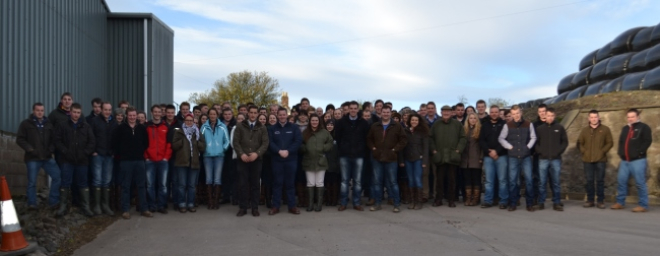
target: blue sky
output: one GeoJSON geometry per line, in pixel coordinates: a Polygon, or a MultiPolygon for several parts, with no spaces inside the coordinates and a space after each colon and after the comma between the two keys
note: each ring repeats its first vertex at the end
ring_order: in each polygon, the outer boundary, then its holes
{"type": "Polygon", "coordinates": [[[338,104],[347,100],[372,100],[379,98],[393,102],[396,109],[432,100],[439,104],[454,104],[462,94],[472,103],[481,98],[500,97],[515,103],[556,95],[556,84],[563,76],[577,71],[579,62],[584,55],[604,45],[629,28],[659,24],[660,3],[649,0],[558,0],[548,1],[516,0],[478,0],[444,1],[417,0],[399,1],[378,0],[368,1],[309,1],[149,0],[106,0],[112,12],[152,12],[175,30],[174,62],[174,101],[180,102],[188,99],[189,93],[209,90],[215,81],[231,73],[245,70],[265,71],[278,80],[282,91],[288,91],[291,103],[308,96],[313,106],[324,106],[329,103],[338,104]]]}

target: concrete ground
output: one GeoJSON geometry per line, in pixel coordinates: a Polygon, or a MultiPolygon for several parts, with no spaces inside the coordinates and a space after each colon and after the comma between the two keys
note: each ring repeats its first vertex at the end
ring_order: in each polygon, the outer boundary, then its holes
{"type": "Polygon", "coordinates": [[[434,208],[427,204],[423,210],[408,210],[404,204],[401,214],[392,213],[389,205],[378,212],[358,212],[350,208],[343,212],[338,212],[335,207],[324,207],[321,213],[303,211],[298,216],[283,212],[274,216],[268,216],[266,207],[261,207],[261,217],[255,218],[249,214],[241,218],[234,216],[238,209],[234,206],[222,205],[220,209],[213,211],[200,208],[198,212],[183,214],[171,211],[168,215],[156,213],[154,218],[139,217],[135,211],[131,220],[119,220],[110,226],[93,241],[76,251],[74,255],[270,255],[595,255],[657,255],[660,242],[660,210],[654,209],[646,213],[633,213],[629,210],[635,205],[629,204],[625,210],[602,210],[595,208],[584,209],[581,201],[565,201],[565,212],[558,212],[548,209],[529,213],[523,207],[514,212],[494,208],[484,209],[460,205],[456,208],[440,207],[434,208]]]}

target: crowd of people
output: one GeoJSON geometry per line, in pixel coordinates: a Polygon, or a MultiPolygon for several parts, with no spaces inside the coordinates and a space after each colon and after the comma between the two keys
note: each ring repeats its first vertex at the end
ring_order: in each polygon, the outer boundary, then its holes
{"type": "MultiPolygon", "coordinates": [[[[74,103],[71,93],[63,93],[58,106],[46,117],[45,105],[34,102],[31,115],[19,125],[16,143],[24,149],[28,175],[27,197],[29,209],[36,209],[36,181],[39,170],[43,169],[51,178],[48,203],[59,217],[67,214],[74,203],[86,216],[111,215],[120,210],[123,219],[129,219],[132,200],[142,216],[153,217],[155,211],[167,215],[170,202],[175,211],[195,213],[199,205],[206,204],[208,209],[218,209],[221,204],[237,205],[239,218],[250,210],[253,216],[260,216],[259,205],[267,205],[269,215],[277,215],[283,202],[291,214],[300,214],[299,206],[307,211],[322,211],[322,206],[337,206],[338,211],[345,211],[351,202],[354,210],[378,211],[388,204],[397,214],[405,203],[410,210],[421,210],[423,205],[455,207],[461,199],[465,206],[497,207],[513,212],[519,205],[523,183],[526,211],[544,210],[548,184],[551,192],[552,209],[562,211],[560,176],[561,158],[569,143],[565,129],[556,120],[556,110],[545,105],[538,106],[536,121],[525,120],[518,105],[505,109],[491,104],[488,112],[485,100],[476,101],[476,108],[459,103],[453,106],[442,106],[438,115],[435,102],[423,103],[416,111],[406,106],[397,112],[390,103],[381,100],[359,104],[356,100],[314,109],[306,97],[290,109],[278,105],[260,106],[248,103],[237,106],[238,113],[234,113],[232,103],[191,105],[186,102],[180,104],[178,114],[174,105],[156,104],[149,109],[152,119],[123,100],[114,110],[111,103],[97,98],[91,101],[92,112],[84,118],[81,104],[74,103]]],[[[617,154],[620,158],[616,202],[610,209],[624,209],[628,180],[632,175],[638,188],[639,206],[632,208],[633,213],[648,211],[648,197],[645,178],[647,164],[646,153],[652,142],[651,128],[640,121],[640,110],[631,109],[626,112],[627,124],[620,134],[617,154]]],[[[605,208],[604,182],[607,153],[613,146],[612,134],[607,126],[601,124],[598,111],[592,110],[577,142],[584,164],[587,198],[584,207],[605,208]]]]}

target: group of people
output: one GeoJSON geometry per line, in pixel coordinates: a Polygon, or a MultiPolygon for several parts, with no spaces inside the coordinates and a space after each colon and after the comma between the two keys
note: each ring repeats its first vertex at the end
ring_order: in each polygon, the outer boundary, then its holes
{"type": "MultiPolygon", "coordinates": [[[[552,209],[562,211],[560,177],[562,155],[569,143],[565,129],[556,120],[556,110],[545,105],[537,106],[538,119],[532,122],[523,118],[522,110],[517,104],[506,110],[492,104],[488,113],[485,101],[479,100],[474,107],[459,103],[454,106],[441,106],[439,115],[434,102],[424,103],[415,111],[408,107],[395,111],[389,102],[345,102],[338,108],[331,104],[324,109],[311,107],[309,99],[304,98],[290,110],[276,104],[260,107],[250,103],[238,106],[236,115],[231,103],[191,106],[186,101],[179,105],[179,114],[173,105],[161,104],[150,107],[151,120],[147,121],[147,115],[122,101],[115,110],[111,103],[97,98],[91,100],[92,112],[83,118],[81,104],[74,103],[71,93],[63,93],[58,106],[46,117],[44,104],[34,103],[31,115],[20,124],[16,141],[24,149],[28,175],[28,206],[36,210],[36,177],[41,168],[52,178],[48,203],[59,217],[67,214],[72,198],[87,217],[122,211],[122,217],[129,220],[132,195],[141,216],[152,217],[154,212],[168,213],[168,202],[181,213],[196,212],[199,204],[206,204],[208,209],[218,209],[223,202],[238,205],[238,216],[245,216],[250,209],[252,216],[260,216],[259,205],[267,205],[269,215],[277,215],[283,202],[291,214],[300,214],[298,207],[305,207],[307,211],[322,211],[322,205],[337,206],[339,211],[347,210],[350,200],[354,210],[364,211],[362,196],[366,197],[370,212],[381,210],[384,204],[391,204],[393,213],[401,212],[401,204],[408,204],[408,209],[420,209],[429,201],[435,208],[444,204],[454,208],[461,197],[465,206],[497,207],[514,211],[520,205],[521,183],[523,179],[526,211],[544,210],[548,184],[552,195],[552,209]]],[[[647,164],[646,153],[652,142],[651,128],[640,121],[639,110],[630,108],[626,115],[628,124],[623,128],[619,141],[618,154],[620,158],[616,203],[610,209],[624,209],[628,178],[633,175],[638,189],[639,205],[632,212],[648,211],[648,197],[645,178],[647,164]]],[[[584,207],[604,208],[604,178],[608,152],[613,146],[612,135],[608,127],[600,123],[598,111],[592,110],[577,142],[584,164],[587,198],[584,207]]]]}

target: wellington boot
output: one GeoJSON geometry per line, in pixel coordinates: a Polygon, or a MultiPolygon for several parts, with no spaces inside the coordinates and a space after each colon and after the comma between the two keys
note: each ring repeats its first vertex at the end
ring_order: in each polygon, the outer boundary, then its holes
{"type": "Polygon", "coordinates": [[[323,187],[316,187],[316,204],[314,210],[314,211],[319,212],[322,210],[322,206],[323,202],[325,188],[323,187]]]}
{"type": "Polygon", "coordinates": [[[110,188],[102,188],[101,191],[101,202],[100,202],[102,213],[110,216],[114,216],[114,212],[111,209],[109,205],[110,197],[110,188]]]}
{"type": "Polygon", "coordinates": [[[67,214],[68,212],[68,206],[70,195],[70,189],[66,188],[64,189],[60,189],[60,206],[58,210],[56,212],[56,217],[61,217],[67,214]]]}
{"type": "Polygon", "coordinates": [[[101,215],[102,213],[100,205],[101,201],[101,188],[96,187],[92,189],[93,193],[93,197],[94,199],[92,203],[91,201],[91,208],[94,215],[101,215]]]}
{"type": "Polygon", "coordinates": [[[315,188],[313,187],[307,187],[307,205],[308,205],[306,209],[307,212],[310,212],[314,210],[314,196],[315,188]]]}
{"type": "Polygon", "coordinates": [[[80,191],[80,208],[83,214],[87,216],[87,217],[91,217],[95,214],[90,210],[89,206],[89,202],[90,192],[88,188],[82,188],[78,191],[80,191]]]}

